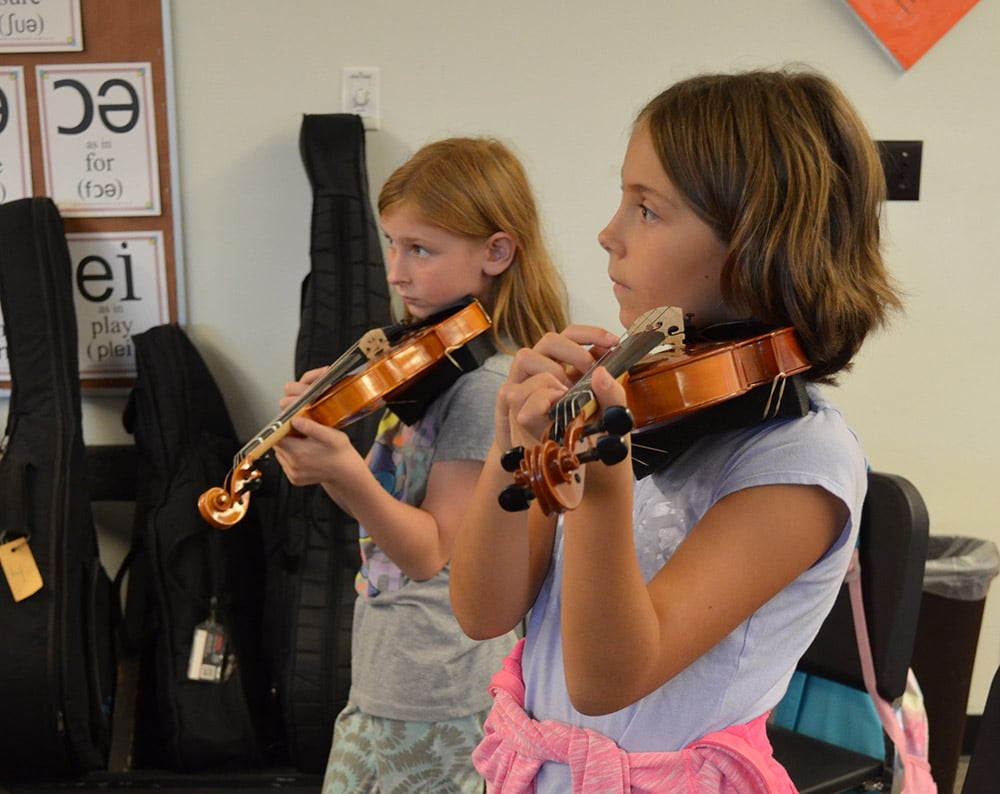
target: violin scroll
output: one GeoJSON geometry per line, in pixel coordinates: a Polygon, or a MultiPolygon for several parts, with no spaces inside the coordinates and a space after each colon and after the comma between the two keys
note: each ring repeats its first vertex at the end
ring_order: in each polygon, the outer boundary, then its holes
{"type": "Polygon", "coordinates": [[[262,472],[254,466],[252,461],[246,460],[229,474],[224,487],[212,487],[200,495],[197,503],[200,514],[210,525],[221,530],[229,529],[243,518],[249,506],[249,494],[258,490],[262,484],[262,472]]]}

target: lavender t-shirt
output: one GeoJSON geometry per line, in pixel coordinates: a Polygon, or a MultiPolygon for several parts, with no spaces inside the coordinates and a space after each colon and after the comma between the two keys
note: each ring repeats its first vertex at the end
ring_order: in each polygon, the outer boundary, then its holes
{"type": "MultiPolygon", "coordinates": [[[[710,651],[657,690],[627,708],[598,718],[582,715],[572,707],[566,690],[560,638],[561,586],[563,551],[562,522],[557,531],[552,566],[532,610],[524,656],[527,710],[536,720],[551,719],[598,730],[629,752],[677,750],[708,733],[751,720],[773,708],[782,697],[797,662],[811,642],[836,598],[854,545],[867,484],[866,462],[859,442],[838,411],[810,385],[810,411],[805,417],[770,422],[749,429],[719,434],[697,444],[665,470],[636,482],[634,492],[634,539],[643,578],[648,582],[712,505],[727,494],[750,487],[773,484],[818,485],[845,502],[851,513],[840,537],[824,557],[764,605],[710,651]]],[[[544,763],[538,779],[538,794],[571,790],[567,765],[544,763]]]]}

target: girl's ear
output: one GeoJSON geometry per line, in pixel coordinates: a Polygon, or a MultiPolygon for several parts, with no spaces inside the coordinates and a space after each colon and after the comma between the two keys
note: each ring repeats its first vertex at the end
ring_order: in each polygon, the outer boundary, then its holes
{"type": "Polygon", "coordinates": [[[487,255],[483,270],[486,275],[496,276],[502,273],[512,264],[516,251],[516,243],[508,233],[501,231],[493,234],[487,241],[487,255]]]}

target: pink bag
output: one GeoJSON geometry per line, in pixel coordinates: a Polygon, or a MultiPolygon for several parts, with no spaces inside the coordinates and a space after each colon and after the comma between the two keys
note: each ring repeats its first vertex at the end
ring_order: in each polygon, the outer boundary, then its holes
{"type": "Polygon", "coordinates": [[[897,716],[891,704],[878,693],[876,688],[873,662],[863,604],[858,553],[855,549],[846,577],[848,584],[855,630],[865,686],[874,704],[885,731],[895,745],[898,764],[901,768],[901,794],[937,794],[937,786],[931,775],[927,752],[928,746],[928,724],[921,693],[912,670],[909,671],[906,690],[902,699],[901,721],[897,716]]]}

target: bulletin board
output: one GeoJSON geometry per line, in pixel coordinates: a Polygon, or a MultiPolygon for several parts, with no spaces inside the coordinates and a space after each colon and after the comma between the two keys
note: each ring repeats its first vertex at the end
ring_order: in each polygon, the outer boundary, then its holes
{"type": "MultiPolygon", "coordinates": [[[[175,146],[169,0],[40,0],[0,7],[0,107],[9,122],[0,133],[0,152],[6,155],[0,178],[0,202],[27,196],[48,196],[55,202],[63,218],[71,260],[79,342],[81,387],[88,388],[130,387],[136,379],[133,335],[159,324],[183,321],[183,286],[175,146]],[[24,174],[18,180],[17,151],[21,149],[24,174]]],[[[10,387],[9,362],[0,354],[0,390],[10,387]]]]}

